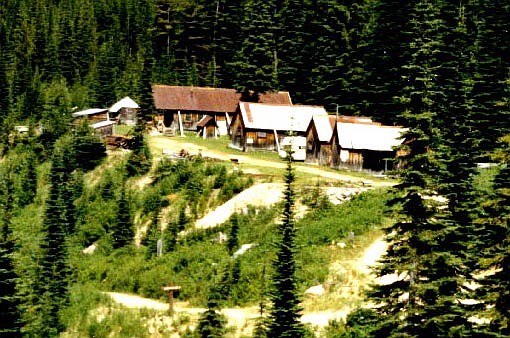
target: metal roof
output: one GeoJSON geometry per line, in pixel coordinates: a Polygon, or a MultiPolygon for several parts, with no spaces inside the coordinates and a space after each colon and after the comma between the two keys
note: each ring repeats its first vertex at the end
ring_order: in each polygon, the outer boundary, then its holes
{"type": "Polygon", "coordinates": [[[326,110],[321,106],[293,105],[274,105],[258,103],[241,102],[239,105],[240,111],[246,128],[251,129],[290,131],[294,131],[305,132],[313,116],[318,115],[328,116],[326,110]]]}
{"type": "Polygon", "coordinates": [[[381,151],[390,151],[394,150],[393,147],[400,145],[404,140],[400,138],[402,134],[407,129],[400,127],[381,126],[374,124],[362,124],[337,122],[338,144],[345,149],[353,149],[381,151]]]}
{"type": "Polygon", "coordinates": [[[91,125],[94,129],[96,129],[107,126],[112,125],[116,123],[115,121],[100,121],[102,122],[98,122],[91,125]]]}
{"type": "Polygon", "coordinates": [[[312,119],[316,129],[319,141],[320,142],[329,142],[331,139],[333,132],[333,128],[330,122],[331,118],[331,116],[318,115],[312,117],[312,119]]]}
{"type": "Polygon", "coordinates": [[[73,113],[72,116],[75,117],[85,116],[103,113],[107,111],[109,109],[99,108],[90,108],[92,109],[88,109],[81,111],[73,113]]]}
{"type": "Polygon", "coordinates": [[[337,115],[339,116],[331,115],[327,116],[319,115],[313,117],[313,122],[315,126],[318,136],[319,142],[330,142],[333,133],[334,127],[337,122],[351,123],[360,124],[369,124],[380,125],[380,123],[373,122],[370,117],[361,116],[357,116],[337,115]]]}
{"type": "Polygon", "coordinates": [[[140,108],[140,107],[135,101],[130,98],[126,96],[127,97],[125,97],[117,102],[109,108],[109,112],[111,112],[115,113],[122,109],[123,108],[140,108]]]}
{"type": "MultiPolygon", "coordinates": [[[[235,112],[243,94],[234,89],[184,86],[152,85],[155,108],[158,109],[194,111],[213,112],[235,112]]],[[[288,92],[279,92],[277,93],[270,93],[260,94],[258,102],[280,104],[290,104],[292,103],[288,92]]]]}

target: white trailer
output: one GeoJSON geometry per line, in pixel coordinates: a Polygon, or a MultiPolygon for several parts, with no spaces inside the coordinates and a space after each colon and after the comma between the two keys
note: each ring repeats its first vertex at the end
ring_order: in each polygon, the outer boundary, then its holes
{"type": "Polygon", "coordinates": [[[293,160],[298,161],[305,161],[306,157],[306,138],[302,136],[288,136],[283,138],[279,146],[279,154],[281,158],[287,158],[287,151],[290,147],[292,154],[293,160]]]}

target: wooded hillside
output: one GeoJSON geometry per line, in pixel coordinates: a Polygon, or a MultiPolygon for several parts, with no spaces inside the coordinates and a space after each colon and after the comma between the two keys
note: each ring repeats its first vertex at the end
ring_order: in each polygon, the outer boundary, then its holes
{"type": "MultiPolygon", "coordinates": [[[[388,0],[343,1],[321,0],[216,0],[1,0],[0,9],[0,289],[1,335],[53,337],[84,324],[92,337],[99,328],[97,322],[76,325],[80,300],[88,284],[132,292],[146,292],[153,272],[130,278],[136,267],[125,264],[126,274],[115,276],[122,260],[158,261],[153,255],[159,234],[160,211],[172,206],[172,217],[167,219],[167,239],[174,253],[183,248],[184,255],[164,268],[177,272],[198,266],[185,257],[209,250],[188,248],[188,244],[210,245],[211,234],[204,232],[176,244],[178,231],[185,230],[212,203],[221,203],[251,183],[245,176],[199,158],[190,161],[153,163],[144,133],[143,119],[132,129],[132,150],[117,158],[106,155],[106,148],[86,124],[70,126],[71,114],[75,108],[106,107],[127,94],[141,104],[144,114],[152,114],[151,83],[234,88],[247,94],[279,89],[289,91],[294,103],[318,104],[345,115],[365,115],[387,125],[397,124],[405,127],[402,168],[390,203],[393,224],[385,229],[389,248],[376,272],[378,276],[396,275],[394,281],[374,286],[366,297],[378,307],[353,312],[345,324],[331,328],[333,337],[506,337],[510,335],[509,177],[510,85],[510,3],[506,0],[418,0],[405,2],[388,0]],[[96,242],[105,243],[90,265],[84,266],[82,248],[96,242]],[[148,227],[141,251],[133,243],[137,228],[148,227]],[[134,181],[149,173],[154,181],[140,190],[134,181]],[[28,133],[21,135],[14,126],[28,126],[28,133]],[[480,164],[494,169],[487,176],[480,164]]],[[[214,311],[213,287],[216,273],[207,261],[197,272],[184,274],[200,280],[200,300],[214,311]]],[[[255,293],[243,294],[230,283],[248,276],[244,266],[225,266],[225,284],[232,293],[225,302],[253,301],[255,293]]],[[[272,226],[256,211],[245,220],[272,226]]],[[[340,214],[328,217],[325,229],[345,216],[340,214]]],[[[100,302],[98,295],[82,311],[87,312],[100,302]]],[[[318,230],[321,245],[333,239],[318,230]]],[[[216,247],[218,257],[229,258],[224,247],[216,247]]],[[[281,309],[296,318],[299,307],[281,309]]],[[[363,222],[366,226],[381,224],[382,216],[375,222],[363,222]]],[[[287,263],[293,265],[293,255],[287,255],[287,263]]],[[[383,211],[382,205],[365,209],[383,211]]],[[[237,227],[235,218],[228,227],[237,227]]],[[[253,268],[252,260],[244,265],[253,268]]]]}

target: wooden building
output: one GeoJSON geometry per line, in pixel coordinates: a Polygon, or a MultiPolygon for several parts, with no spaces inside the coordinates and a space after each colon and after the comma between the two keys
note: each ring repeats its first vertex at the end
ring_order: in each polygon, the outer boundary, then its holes
{"type": "Polygon", "coordinates": [[[108,120],[110,120],[109,115],[108,109],[100,108],[92,108],[72,113],[72,115],[74,123],[78,123],[80,119],[84,118],[88,120],[90,124],[91,124],[108,120]]]}
{"type": "Polygon", "coordinates": [[[137,115],[140,107],[135,101],[128,97],[124,97],[124,98],[120,100],[110,107],[108,111],[110,116],[110,120],[115,120],[119,123],[117,124],[135,125],[137,121],[137,115]]]}
{"type": "Polygon", "coordinates": [[[84,119],[86,119],[91,127],[96,131],[97,135],[104,139],[108,136],[113,135],[113,128],[116,123],[115,121],[110,120],[108,109],[94,108],[73,113],[73,124],[77,125],[84,119]]]}
{"type": "MultiPolygon", "coordinates": [[[[200,121],[206,116],[210,116],[216,125],[216,134],[208,132],[206,135],[227,135],[229,131],[229,127],[238,105],[242,97],[242,93],[238,92],[234,89],[180,86],[153,85],[153,95],[155,107],[163,117],[159,119],[163,121],[163,128],[172,128],[175,133],[181,132],[185,130],[190,131],[198,131],[200,121]]],[[[267,93],[259,95],[259,102],[281,104],[290,104],[292,103],[288,92],[280,92],[276,93],[267,93]]]]}
{"type": "Polygon", "coordinates": [[[313,116],[313,117],[306,131],[306,141],[307,145],[306,154],[306,162],[324,165],[331,165],[331,140],[334,127],[337,122],[369,124],[374,124],[381,125],[378,123],[374,123],[370,117],[359,116],[331,115],[327,116],[321,115],[313,116]]]}
{"type": "Polygon", "coordinates": [[[327,116],[325,109],[321,106],[293,105],[281,105],[241,102],[230,126],[231,132],[231,147],[245,151],[251,149],[278,150],[280,143],[285,136],[292,132],[294,136],[304,136],[308,126],[313,116],[321,115],[327,116]]]}
{"type": "Polygon", "coordinates": [[[394,168],[396,156],[396,151],[394,148],[402,143],[401,134],[406,130],[401,127],[383,126],[375,124],[365,124],[337,122],[333,131],[331,142],[332,152],[332,161],[331,166],[335,168],[345,168],[358,171],[365,170],[380,172],[384,172],[394,168]]]}

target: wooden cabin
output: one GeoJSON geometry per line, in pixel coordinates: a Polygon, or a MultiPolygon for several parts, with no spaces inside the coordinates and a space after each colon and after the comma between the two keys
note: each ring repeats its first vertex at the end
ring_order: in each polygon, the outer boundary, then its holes
{"type": "Polygon", "coordinates": [[[104,139],[108,136],[113,135],[113,128],[116,123],[115,121],[110,120],[108,109],[93,108],[73,113],[73,124],[77,125],[84,119],[86,119],[91,127],[92,127],[100,138],[104,139]]]}
{"type": "Polygon", "coordinates": [[[88,120],[90,124],[91,124],[108,120],[110,120],[109,115],[108,109],[100,108],[92,108],[72,113],[73,121],[73,123],[77,123],[82,118],[84,118],[88,120]]]}
{"type": "Polygon", "coordinates": [[[292,132],[294,136],[304,136],[308,126],[313,116],[320,115],[328,116],[326,110],[321,106],[293,105],[281,105],[241,102],[230,126],[231,132],[231,141],[230,146],[244,151],[252,149],[267,150],[273,151],[278,149],[280,143],[285,136],[292,132]]]}
{"type": "Polygon", "coordinates": [[[337,122],[333,131],[331,142],[331,147],[332,157],[331,166],[335,168],[345,168],[357,171],[366,170],[380,172],[384,172],[394,168],[396,156],[396,151],[394,148],[402,143],[401,134],[406,130],[401,127],[384,126],[375,124],[365,124],[337,122]]]}
{"type": "MultiPolygon", "coordinates": [[[[153,95],[155,107],[162,116],[163,125],[163,129],[169,128],[173,129],[173,134],[184,131],[196,131],[200,128],[199,123],[206,116],[210,116],[216,125],[216,135],[227,135],[233,117],[237,111],[237,107],[242,97],[242,93],[238,92],[234,89],[180,86],[153,85],[153,95]]],[[[267,93],[259,95],[259,102],[281,104],[290,104],[292,103],[288,92],[280,92],[276,93],[267,93]]],[[[213,138],[214,133],[207,132],[206,135],[211,135],[213,138]]]]}
{"type": "Polygon", "coordinates": [[[374,123],[370,117],[358,116],[349,116],[341,115],[337,116],[333,115],[326,116],[318,115],[313,117],[306,131],[306,141],[307,145],[306,156],[306,162],[330,166],[331,162],[331,139],[334,127],[337,122],[357,123],[368,124],[374,124],[381,125],[378,123],[374,123]]]}
{"type": "Polygon", "coordinates": [[[113,130],[114,126],[117,123],[114,121],[103,121],[92,124],[91,126],[95,131],[98,136],[103,140],[110,136],[112,136],[114,132],[113,130]]]}
{"type": "Polygon", "coordinates": [[[108,111],[110,115],[110,120],[115,120],[119,123],[117,124],[134,125],[137,123],[137,117],[140,107],[135,101],[128,97],[124,97],[124,98],[120,100],[110,107],[108,111]]]}

